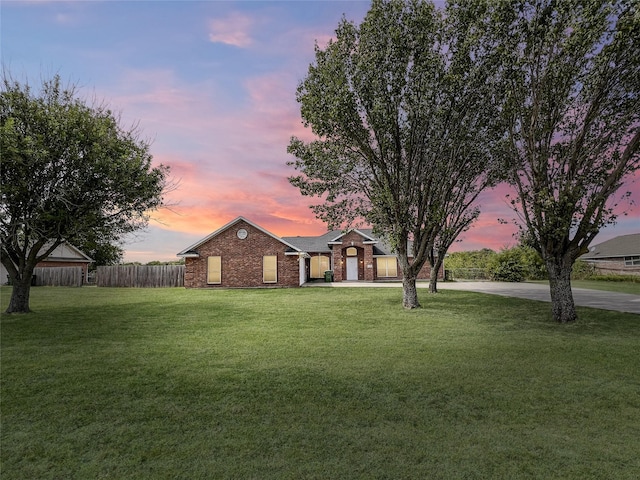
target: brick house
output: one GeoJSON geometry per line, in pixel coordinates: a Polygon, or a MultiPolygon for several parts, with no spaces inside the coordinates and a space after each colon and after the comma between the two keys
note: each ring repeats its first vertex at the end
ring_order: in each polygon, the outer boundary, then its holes
{"type": "MultiPolygon", "coordinates": [[[[36,265],[36,268],[76,267],[82,268],[82,284],[87,282],[89,265],[95,261],[79,249],[65,241],[54,249],[47,257],[47,258],[36,265]]],[[[6,278],[8,282],[8,273],[4,265],[0,264],[0,278],[3,282],[6,278]]],[[[46,244],[41,250],[42,252],[49,248],[46,244]]]]}
{"type": "MultiPolygon", "coordinates": [[[[226,287],[230,288],[251,287],[294,287],[310,281],[325,279],[325,271],[332,271],[333,281],[399,281],[402,277],[396,256],[385,242],[375,237],[370,229],[353,229],[346,232],[332,231],[316,237],[278,237],[243,217],[239,217],[177,254],[185,260],[185,274],[184,283],[186,288],[226,287]]],[[[430,268],[428,264],[420,271],[418,279],[430,279],[430,268]]],[[[441,269],[439,277],[444,277],[441,269]]]]}
{"type": "Polygon", "coordinates": [[[640,233],[634,234],[622,235],[593,246],[589,248],[589,252],[580,257],[580,259],[593,265],[599,274],[617,274],[640,275],[640,233]]]}

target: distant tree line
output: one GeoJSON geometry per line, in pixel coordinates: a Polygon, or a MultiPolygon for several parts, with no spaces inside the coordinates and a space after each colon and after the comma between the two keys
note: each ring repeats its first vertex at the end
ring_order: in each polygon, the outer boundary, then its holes
{"type": "Polygon", "coordinates": [[[513,247],[506,247],[498,252],[487,248],[474,251],[467,251],[451,253],[445,261],[446,268],[454,279],[483,279],[508,282],[520,282],[526,280],[541,280],[549,277],[543,261],[533,248],[521,245],[513,247]]]}
{"type": "Polygon", "coordinates": [[[140,266],[144,265],[149,266],[174,265],[184,265],[185,263],[184,259],[178,259],[180,260],[170,261],[160,261],[156,260],[145,263],[137,262],[128,262],[120,263],[123,265],[135,265],[140,266]]]}
{"type": "MultiPolygon", "coordinates": [[[[487,248],[478,250],[454,252],[448,255],[445,261],[445,267],[451,279],[478,280],[489,280],[507,282],[519,282],[527,280],[548,280],[548,274],[545,264],[533,248],[523,245],[519,245],[511,247],[505,247],[498,252],[487,248]]],[[[596,280],[636,282],[640,280],[633,276],[625,275],[599,275],[594,265],[578,259],[573,266],[571,277],[574,280],[596,280]]]]}

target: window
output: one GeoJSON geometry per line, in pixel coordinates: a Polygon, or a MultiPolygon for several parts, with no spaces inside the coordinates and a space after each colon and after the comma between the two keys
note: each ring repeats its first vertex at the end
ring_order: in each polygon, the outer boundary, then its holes
{"type": "Polygon", "coordinates": [[[329,257],[323,256],[315,256],[311,257],[310,264],[310,278],[324,278],[324,271],[330,270],[329,257]]]}
{"type": "Polygon", "coordinates": [[[207,284],[221,284],[221,256],[210,256],[207,260],[207,284]]]}
{"type": "Polygon", "coordinates": [[[277,258],[276,254],[271,256],[263,256],[263,283],[277,283],[277,258]]]}
{"type": "Polygon", "coordinates": [[[348,256],[357,256],[357,249],[354,247],[349,247],[348,249],[347,247],[346,254],[348,256]]]}
{"type": "Polygon", "coordinates": [[[377,263],[377,277],[397,277],[397,262],[395,257],[379,257],[376,259],[377,263]]]}
{"type": "Polygon", "coordinates": [[[625,262],[625,266],[640,266],[640,256],[629,256],[624,258],[625,262]]]}

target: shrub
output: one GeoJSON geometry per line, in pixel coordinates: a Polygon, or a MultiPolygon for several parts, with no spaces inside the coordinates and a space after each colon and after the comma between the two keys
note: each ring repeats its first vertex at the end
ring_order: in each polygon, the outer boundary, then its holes
{"type": "Polygon", "coordinates": [[[491,258],[488,268],[491,279],[496,281],[519,282],[526,279],[535,280],[547,279],[547,272],[543,261],[535,250],[529,247],[520,245],[512,248],[506,248],[491,258]]]}
{"type": "Polygon", "coordinates": [[[548,273],[544,262],[536,250],[527,246],[519,246],[512,249],[516,250],[525,271],[525,278],[531,280],[543,280],[548,278],[548,273]]]}
{"type": "Polygon", "coordinates": [[[531,247],[520,245],[515,247],[505,248],[499,253],[486,249],[475,251],[457,252],[450,254],[446,261],[446,267],[451,273],[453,278],[476,279],[490,279],[498,281],[518,282],[526,279],[533,280],[543,280],[548,278],[546,267],[538,253],[531,247]]]}
{"type": "Polygon", "coordinates": [[[571,278],[575,280],[584,280],[593,279],[595,272],[595,266],[581,260],[577,260],[574,264],[572,270],[571,278]]]}
{"type": "Polygon", "coordinates": [[[525,278],[525,269],[517,255],[508,250],[498,254],[493,258],[489,269],[491,280],[495,281],[510,282],[522,282],[525,278]]]}
{"type": "Polygon", "coordinates": [[[485,249],[473,251],[468,251],[454,252],[448,255],[447,259],[445,261],[447,269],[453,270],[464,269],[479,269],[486,270],[486,269],[491,258],[496,255],[495,251],[485,248],[485,249]]]}
{"type": "Polygon", "coordinates": [[[485,280],[490,279],[486,268],[453,268],[451,269],[447,269],[447,272],[450,272],[451,279],[481,280],[485,280]]]}

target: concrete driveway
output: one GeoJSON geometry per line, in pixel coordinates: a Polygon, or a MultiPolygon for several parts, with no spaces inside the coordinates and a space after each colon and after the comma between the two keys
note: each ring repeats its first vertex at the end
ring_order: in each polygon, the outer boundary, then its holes
{"type": "MultiPolygon", "coordinates": [[[[548,285],[532,283],[514,283],[479,281],[473,282],[438,282],[438,289],[460,290],[550,302],[550,293],[548,285]]],[[[573,288],[574,303],[578,306],[582,306],[629,313],[640,314],[640,295],[635,295],[577,288],[573,288]]],[[[328,287],[401,287],[401,282],[339,282],[335,283],[310,283],[303,286],[328,287]]],[[[428,282],[417,282],[417,288],[428,288],[428,282]]]]}

